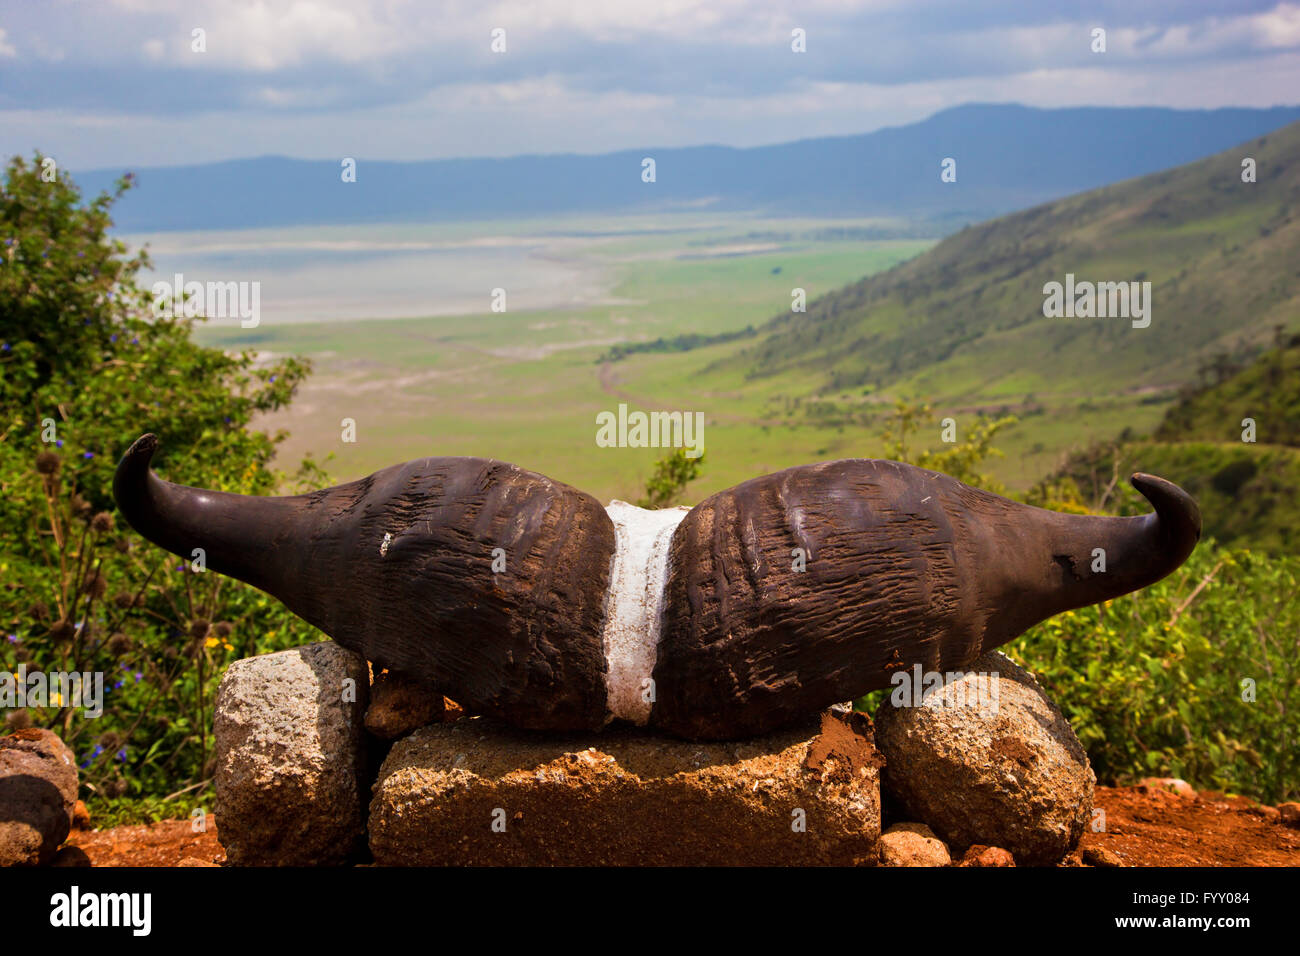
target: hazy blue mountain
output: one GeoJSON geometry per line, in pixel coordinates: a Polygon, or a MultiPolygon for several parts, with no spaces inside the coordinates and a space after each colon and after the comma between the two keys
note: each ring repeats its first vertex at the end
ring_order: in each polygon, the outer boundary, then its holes
{"type": "MultiPolygon", "coordinates": [[[[118,227],[127,231],[234,228],[356,222],[395,222],[534,217],[554,214],[656,211],[703,205],[711,209],[822,216],[901,216],[930,222],[940,232],[1103,185],[1191,162],[1300,119],[1300,107],[1180,111],[1160,108],[1092,108],[1038,109],[1015,105],[967,105],[943,111],[919,123],[853,136],[815,139],[744,149],[714,146],[639,149],[595,156],[557,155],[402,162],[373,161],[359,154],[357,183],[341,183],[339,162],[266,157],[191,166],[134,169],[142,185],[114,208],[118,227]],[[956,159],[957,182],[941,183],[940,165],[945,156],[956,159]],[[657,181],[649,185],[641,180],[642,158],[655,158],[657,181]]],[[[89,191],[106,188],[124,169],[72,172],[89,191]]]]}

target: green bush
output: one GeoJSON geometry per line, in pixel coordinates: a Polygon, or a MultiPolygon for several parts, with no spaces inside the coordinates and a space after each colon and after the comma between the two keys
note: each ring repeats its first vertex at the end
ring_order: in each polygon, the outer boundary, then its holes
{"type": "Polygon", "coordinates": [[[1144,776],[1179,776],[1197,786],[1250,795],[1272,803],[1300,795],[1300,601],[1300,559],[1240,550],[1221,550],[1204,541],[1181,569],[1155,585],[1104,604],[1068,612],[1040,624],[1003,649],[1032,671],[1069,718],[1102,782],[1128,782],[1144,776]]]}
{"type": "MultiPolygon", "coordinates": [[[[125,177],[114,192],[83,204],[75,183],[45,180],[39,155],[30,163],[14,158],[0,187],[0,582],[0,669],[103,674],[104,716],[92,719],[66,701],[6,712],[6,725],[51,727],[76,751],[88,798],[159,797],[202,784],[212,773],[211,707],[223,666],[235,658],[319,639],[319,634],[266,595],[238,582],[201,571],[144,541],[116,519],[110,485],[115,464],[131,441],[147,430],[160,435],[157,467],[170,480],[244,493],[270,494],[283,480],[269,468],[278,440],[248,427],[254,415],[285,405],[309,368],[295,359],[259,366],[251,353],[231,355],[193,343],[190,320],[155,316],[135,276],[149,261],[108,236],[110,206],[131,184],[125,177]]],[[[322,475],[306,461],[297,481],[314,485],[322,475]]]]}

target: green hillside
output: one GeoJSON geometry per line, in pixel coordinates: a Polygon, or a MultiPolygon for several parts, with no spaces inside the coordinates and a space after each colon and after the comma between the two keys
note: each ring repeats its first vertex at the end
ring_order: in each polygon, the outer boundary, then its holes
{"type": "Polygon", "coordinates": [[[1122,440],[1074,454],[1053,479],[1071,478],[1088,504],[1125,514],[1143,513],[1149,506],[1122,480],[1135,471],[1155,472],[1180,484],[1194,496],[1201,507],[1206,535],[1224,544],[1257,548],[1276,553],[1300,553],[1300,423],[1300,336],[1295,336],[1239,369],[1218,360],[1207,369],[1212,380],[1189,389],[1167,413],[1150,440],[1122,440]],[[1256,421],[1255,441],[1243,441],[1243,418],[1256,421]]]}
{"type": "Polygon", "coordinates": [[[1176,406],[1171,409],[1153,437],[1162,441],[1182,441],[1194,439],[1209,441],[1240,440],[1243,420],[1251,419],[1255,422],[1257,443],[1300,446],[1300,336],[1294,336],[1243,367],[1235,367],[1224,359],[1215,362],[1205,371],[1214,378],[1208,387],[1191,389],[1176,406]]]}
{"type": "Polygon", "coordinates": [[[815,374],[830,389],[909,380],[919,390],[995,402],[1032,392],[1074,389],[1084,394],[1187,382],[1208,356],[1260,347],[1276,325],[1300,329],[1300,123],[1193,164],[1089,192],[969,228],[912,261],[811,302],[807,314],[784,314],[768,325],[773,334],[735,359],[757,378],[796,369],[815,374]],[[1139,329],[1123,318],[1045,318],[1043,284],[1063,280],[1068,272],[1081,281],[1150,281],[1153,305],[1151,326],[1139,329]],[[1247,156],[1257,160],[1257,183],[1241,182],[1241,161],[1247,156]]]}
{"type": "Polygon", "coordinates": [[[1286,446],[1233,443],[1136,441],[1113,447],[1101,447],[1073,456],[1060,474],[1073,478],[1087,503],[1103,505],[1106,511],[1122,514],[1148,513],[1150,505],[1128,486],[1127,476],[1139,471],[1157,474],[1179,484],[1197,500],[1203,516],[1204,535],[1226,545],[1261,549],[1273,553],[1300,553],[1300,504],[1296,489],[1300,487],[1300,450],[1286,446]]]}

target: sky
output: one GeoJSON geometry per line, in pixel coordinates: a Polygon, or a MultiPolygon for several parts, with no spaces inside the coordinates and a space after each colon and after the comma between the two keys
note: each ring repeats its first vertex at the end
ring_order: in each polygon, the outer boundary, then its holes
{"type": "Polygon", "coordinates": [[[1036,106],[1262,107],[1300,104],[1300,2],[1180,2],[1024,0],[1014,3],[961,0],[808,0],[446,0],[0,0],[0,156],[39,149],[71,168],[178,165],[271,154],[317,159],[346,156],[396,160],[618,150],[711,143],[750,146],[827,135],[853,134],[913,122],[963,102],[1016,102],[1036,106]],[[803,30],[805,53],[792,50],[794,30],[803,30]],[[1094,52],[1097,28],[1105,29],[1105,52],[1094,52]],[[493,51],[493,31],[504,31],[504,51],[493,51]]]}

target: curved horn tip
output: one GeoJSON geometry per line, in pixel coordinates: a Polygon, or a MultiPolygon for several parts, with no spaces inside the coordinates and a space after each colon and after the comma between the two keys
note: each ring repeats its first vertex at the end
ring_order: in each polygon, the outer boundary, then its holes
{"type": "Polygon", "coordinates": [[[1189,531],[1192,545],[1199,540],[1202,529],[1202,520],[1200,510],[1194,498],[1176,484],[1158,476],[1145,473],[1134,473],[1130,479],[1131,484],[1152,504],[1163,523],[1174,523],[1180,530],[1189,531]]]}
{"type": "Polygon", "coordinates": [[[152,433],[146,433],[134,441],[121,458],[116,468],[113,483],[113,495],[120,509],[126,515],[127,508],[123,505],[138,499],[143,492],[150,470],[150,462],[159,443],[157,436],[152,433]]]}
{"type": "Polygon", "coordinates": [[[151,458],[160,443],[155,433],[144,433],[132,443],[123,456],[124,460],[143,458],[146,462],[151,458]]]}

